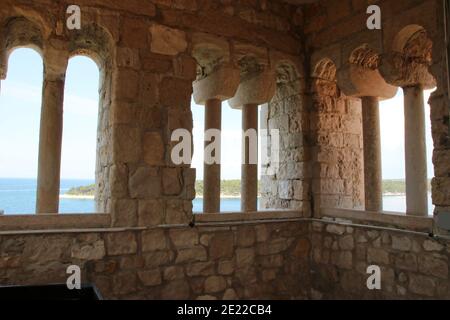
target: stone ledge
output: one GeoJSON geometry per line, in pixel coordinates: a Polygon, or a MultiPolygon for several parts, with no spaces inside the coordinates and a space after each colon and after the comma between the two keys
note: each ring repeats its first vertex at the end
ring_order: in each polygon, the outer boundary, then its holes
{"type": "Polygon", "coordinates": [[[392,212],[374,212],[343,209],[321,208],[321,218],[338,218],[352,221],[352,223],[362,223],[367,222],[369,226],[375,226],[374,223],[386,226],[391,226],[403,229],[432,233],[433,227],[433,217],[422,217],[408,216],[404,214],[392,212]]]}
{"type": "Polygon", "coordinates": [[[215,214],[194,214],[196,224],[197,223],[209,223],[232,222],[246,222],[266,220],[273,220],[280,219],[280,222],[284,222],[282,221],[288,219],[304,218],[304,217],[301,211],[289,210],[272,210],[270,211],[261,211],[245,213],[239,212],[234,212],[215,214]]]}
{"type": "Polygon", "coordinates": [[[39,230],[72,229],[76,228],[78,229],[101,228],[109,227],[111,224],[111,216],[108,214],[61,214],[57,215],[6,215],[0,216],[0,231],[10,231],[39,230]]]}

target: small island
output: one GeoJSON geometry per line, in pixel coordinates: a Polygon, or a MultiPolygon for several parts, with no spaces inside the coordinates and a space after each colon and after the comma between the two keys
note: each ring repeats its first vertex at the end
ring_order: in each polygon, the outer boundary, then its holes
{"type": "Polygon", "coordinates": [[[91,185],[75,187],[70,189],[64,194],[60,196],[61,198],[72,199],[94,199],[95,197],[95,184],[91,184],[91,185]]]}

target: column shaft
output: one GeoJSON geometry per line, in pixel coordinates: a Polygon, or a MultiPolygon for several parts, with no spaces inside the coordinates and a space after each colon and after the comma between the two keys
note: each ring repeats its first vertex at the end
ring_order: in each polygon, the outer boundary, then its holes
{"type": "MultiPolygon", "coordinates": [[[[220,213],[220,202],[221,172],[221,168],[220,164],[207,164],[205,160],[204,165],[204,188],[203,203],[204,213],[220,213]]],[[[205,102],[205,132],[210,129],[214,129],[221,130],[221,101],[217,99],[212,99],[205,102]]],[[[205,141],[205,146],[212,142],[205,141]]]]}
{"type": "Polygon", "coordinates": [[[379,101],[377,97],[363,97],[362,100],[363,137],[364,149],[364,173],[365,195],[365,209],[368,211],[382,211],[383,207],[382,198],[382,173],[381,150],[380,124],[379,113],[379,101]]]}
{"type": "Polygon", "coordinates": [[[428,216],[428,191],[427,170],[426,149],[425,126],[425,113],[423,89],[419,86],[413,86],[404,88],[404,97],[405,133],[405,158],[406,180],[406,188],[407,214],[417,216],[428,216]]]}
{"type": "Polygon", "coordinates": [[[45,78],[43,88],[39,148],[38,172],[37,193],[36,214],[57,214],[59,207],[60,177],[61,157],[63,122],[64,79],[50,81],[45,78]]]}
{"type": "Polygon", "coordinates": [[[257,211],[258,174],[257,154],[258,128],[258,105],[254,104],[243,105],[242,112],[242,124],[243,134],[249,133],[249,138],[245,139],[245,135],[242,142],[243,143],[242,148],[243,152],[242,157],[241,182],[241,210],[244,212],[250,212],[257,211]],[[253,134],[247,130],[254,130],[257,135],[251,135],[253,134]],[[255,158],[255,152],[256,154],[256,161],[252,161],[255,163],[250,163],[250,160],[255,158]],[[256,139],[256,141],[251,142],[250,139],[256,139]]]}

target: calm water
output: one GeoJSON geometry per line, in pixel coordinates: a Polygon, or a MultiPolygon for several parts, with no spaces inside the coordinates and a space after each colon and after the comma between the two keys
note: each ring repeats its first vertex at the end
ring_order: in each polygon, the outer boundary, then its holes
{"type": "MultiPolygon", "coordinates": [[[[36,179],[0,179],[0,210],[4,210],[5,214],[31,214],[35,212],[36,190],[36,179]]],[[[85,199],[60,199],[60,213],[90,213],[95,212],[95,205],[93,200],[85,199]]],[[[406,200],[404,196],[389,196],[384,198],[384,209],[388,211],[405,212],[406,208],[406,200]]],[[[61,180],[61,186],[60,193],[63,194],[73,187],[86,186],[95,182],[91,180],[61,180]]],[[[240,210],[240,199],[222,199],[221,204],[221,211],[227,212],[240,210]]],[[[202,212],[202,199],[195,199],[193,202],[193,208],[194,212],[202,212]]],[[[431,195],[429,195],[429,212],[432,216],[433,208],[431,201],[431,195]]]]}
{"type": "MultiPolygon", "coordinates": [[[[37,183],[35,179],[0,179],[0,210],[4,210],[5,214],[30,214],[35,212],[36,198],[36,187],[37,183]]],[[[95,212],[95,205],[93,200],[75,199],[60,199],[60,213],[90,213],[95,212]]],[[[63,194],[73,187],[84,186],[95,182],[91,180],[61,180],[60,194],[63,194]]]]}

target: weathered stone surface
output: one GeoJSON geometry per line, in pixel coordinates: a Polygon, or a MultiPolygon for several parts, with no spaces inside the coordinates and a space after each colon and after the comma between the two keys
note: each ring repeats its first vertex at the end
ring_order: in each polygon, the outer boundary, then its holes
{"type": "Polygon", "coordinates": [[[161,266],[166,265],[174,261],[175,257],[175,254],[171,251],[153,251],[155,252],[148,253],[144,255],[145,262],[145,266],[149,268],[155,268],[161,266]]]}
{"type": "Polygon", "coordinates": [[[333,224],[329,224],[328,226],[327,224],[326,231],[329,233],[339,235],[343,235],[345,232],[345,226],[342,226],[333,224]]]}
{"type": "Polygon", "coordinates": [[[150,32],[152,36],[151,49],[152,52],[165,55],[176,55],[183,52],[187,49],[187,44],[185,32],[175,29],[166,27],[166,26],[154,24],[150,28],[150,32]]]}
{"type": "Polygon", "coordinates": [[[161,178],[157,169],[148,167],[139,167],[136,171],[131,174],[129,181],[129,186],[130,194],[132,198],[145,199],[150,199],[159,197],[161,193],[161,178]]]}
{"type": "Polygon", "coordinates": [[[175,196],[180,194],[182,189],[183,183],[183,178],[181,170],[176,168],[165,168],[162,173],[163,189],[164,194],[170,196],[175,196]]]}
{"type": "Polygon", "coordinates": [[[237,233],[237,246],[240,247],[249,247],[254,245],[256,240],[256,235],[254,227],[239,227],[237,233]]]}
{"type": "Polygon", "coordinates": [[[410,239],[405,236],[397,237],[399,236],[393,236],[392,239],[392,248],[396,250],[405,251],[410,251],[411,249],[412,243],[410,239]]]}
{"type": "Polygon", "coordinates": [[[180,248],[187,248],[195,246],[199,244],[199,236],[197,230],[193,229],[182,229],[178,230],[170,230],[169,234],[171,240],[175,247],[180,248]]]}
{"type": "Polygon", "coordinates": [[[142,251],[144,252],[148,252],[168,249],[168,245],[166,236],[163,230],[157,229],[156,230],[152,230],[144,231],[142,234],[142,251]]]}
{"type": "Polygon", "coordinates": [[[353,250],[354,246],[354,243],[353,236],[349,235],[347,236],[345,236],[339,239],[339,247],[343,250],[353,250]]]}
{"type": "Polygon", "coordinates": [[[144,135],[143,142],[143,152],[144,160],[148,165],[153,166],[160,166],[164,165],[165,151],[165,147],[160,133],[156,132],[149,132],[144,135]]]}
{"type": "Polygon", "coordinates": [[[118,233],[110,233],[106,234],[105,239],[106,244],[107,254],[113,256],[115,255],[132,254],[136,253],[137,249],[136,235],[131,232],[120,232],[118,233]]]}
{"type": "Polygon", "coordinates": [[[214,274],[215,267],[214,263],[210,262],[199,262],[197,263],[193,263],[189,264],[186,268],[186,272],[188,276],[192,277],[199,276],[209,276],[214,274]]]}
{"type": "Polygon", "coordinates": [[[247,249],[237,249],[236,252],[236,265],[238,268],[242,268],[253,264],[254,263],[255,255],[255,251],[252,247],[247,249]]]}
{"type": "Polygon", "coordinates": [[[138,276],[143,285],[151,287],[160,285],[162,282],[161,272],[159,269],[140,271],[139,270],[138,275],[138,276]]]}
{"type": "Polygon", "coordinates": [[[208,277],[205,281],[205,292],[208,293],[216,293],[221,292],[225,290],[227,286],[225,278],[220,276],[210,276],[212,277],[208,277]]]}
{"type": "Polygon", "coordinates": [[[389,264],[389,253],[386,251],[382,249],[370,248],[368,248],[367,252],[368,258],[368,262],[370,263],[374,263],[385,264],[385,265],[389,264]]]}
{"type": "Polygon", "coordinates": [[[234,289],[227,289],[224,294],[222,299],[226,301],[234,300],[238,300],[238,297],[234,289]]]}
{"type": "Polygon", "coordinates": [[[405,270],[416,271],[417,269],[417,258],[414,254],[408,253],[404,253],[402,254],[398,254],[395,258],[395,266],[401,270],[405,270]]]}
{"type": "Polygon", "coordinates": [[[160,200],[140,200],[138,206],[138,225],[141,227],[157,226],[164,223],[164,203],[160,200]]]}
{"type": "Polygon", "coordinates": [[[431,297],[434,295],[436,287],[436,283],[435,282],[432,278],[420,275],[412,274],[411,273],[410,279],[409,288],[413,293],[425,296],[431,297]]]}
{"type": "Polygon", "coordinates": [[[447,261],[445,257],[437,257],[432,255],[426,254],[421,254],[418,258],[419,271],[424,274],[431,275],[443,279],[448,279],[449,270],[447,261]]]}
{"type": "Polygon", "coordinates": [[[423,243],[423,247],[425,251],[442,251],[444,248],[445,247],[441,244],[435,241],[429,240],[425,240],[423,243]]]}
{"type": "Polygon", "coordinates": [[[260,255],[271,255],[279,253],[287,249],[288,245],[288,243],[286,239],[275,239],[277,240],[273,240],[270,242],[263,243],[257,245],[257,253],[260,255]]]}
{"type": "Polygon", "coordinates": [[[76,244],[76,245],[72,247],[72,250],[71,257],[76,259],[85,260],[100,260],[105,257],[106,252],[105,247],[104,241],[103,240],[99,240],[91,244],[76,244]]]}
{"type": "Polygon", "coordinates": [[[346,269],[352,269],[353,263],[353,256],[351,252],[347,251],[342,251],[344,252],[333,252],[331,255],[331,262],[341,268],[346,269]]]}
{"type": "Polygon", "coordinates": [[[180,300],[189,299],[190,295],[190,288],[188,282],[184,280],[175,280],[177,281],[172,281],[167,284],[162,288],[161,293],[161,299],[166,300],[180,300]]]}
{"type": "Polygon", "coordinates": [[[166,268],[165,268],[163,272],[163,276],[164,280],[169,281],[177,280],[182,279],[185,277],[183,267],[179,266],[170,266],[166,268]]]}
{"type": "Polygon", "coordinates": [[[235,263],[232,261],[220,261],[218,265],[218,273],[221,275],[230,275],[234,272],[235,268],[235,263]]]}
{"type": "Polygon", "coordinates": [[[205,248],[204,248],[200,246],[196,246],[191,248],[178,250],[177,254],[176,263],[194,262],[197,261],[206,261],[207,259],[207,254],[205,248]]]}
{"type": "Polygon", "coordinates": [[[113,208],[112,209],[113,213],[112,214],[112,220],[113,226],[117,227],[130,226],[136,226],[138,218],[137,217],[137,202],[133,200],[126,200],[122,199],[120,200],[114,200],[112,204],[113,208]]]}
{"type": "Polygon", "coordinates": [[[216,260],[214,259],[230,258],[233,256],[234,244],[234,238],[232,233],[217,233],[211,238],[209,248],[209,255],[211,259],[216,260]]]}
{"type": "Polygon", "coordinates": [[[125,273],[120,273],[117,275],[113,277],[113,282],[114,292],[119,295],[125,295],[133,293],[137,290],[137,278],[135,273],[131,272],[127,272],[125,273]]]}

